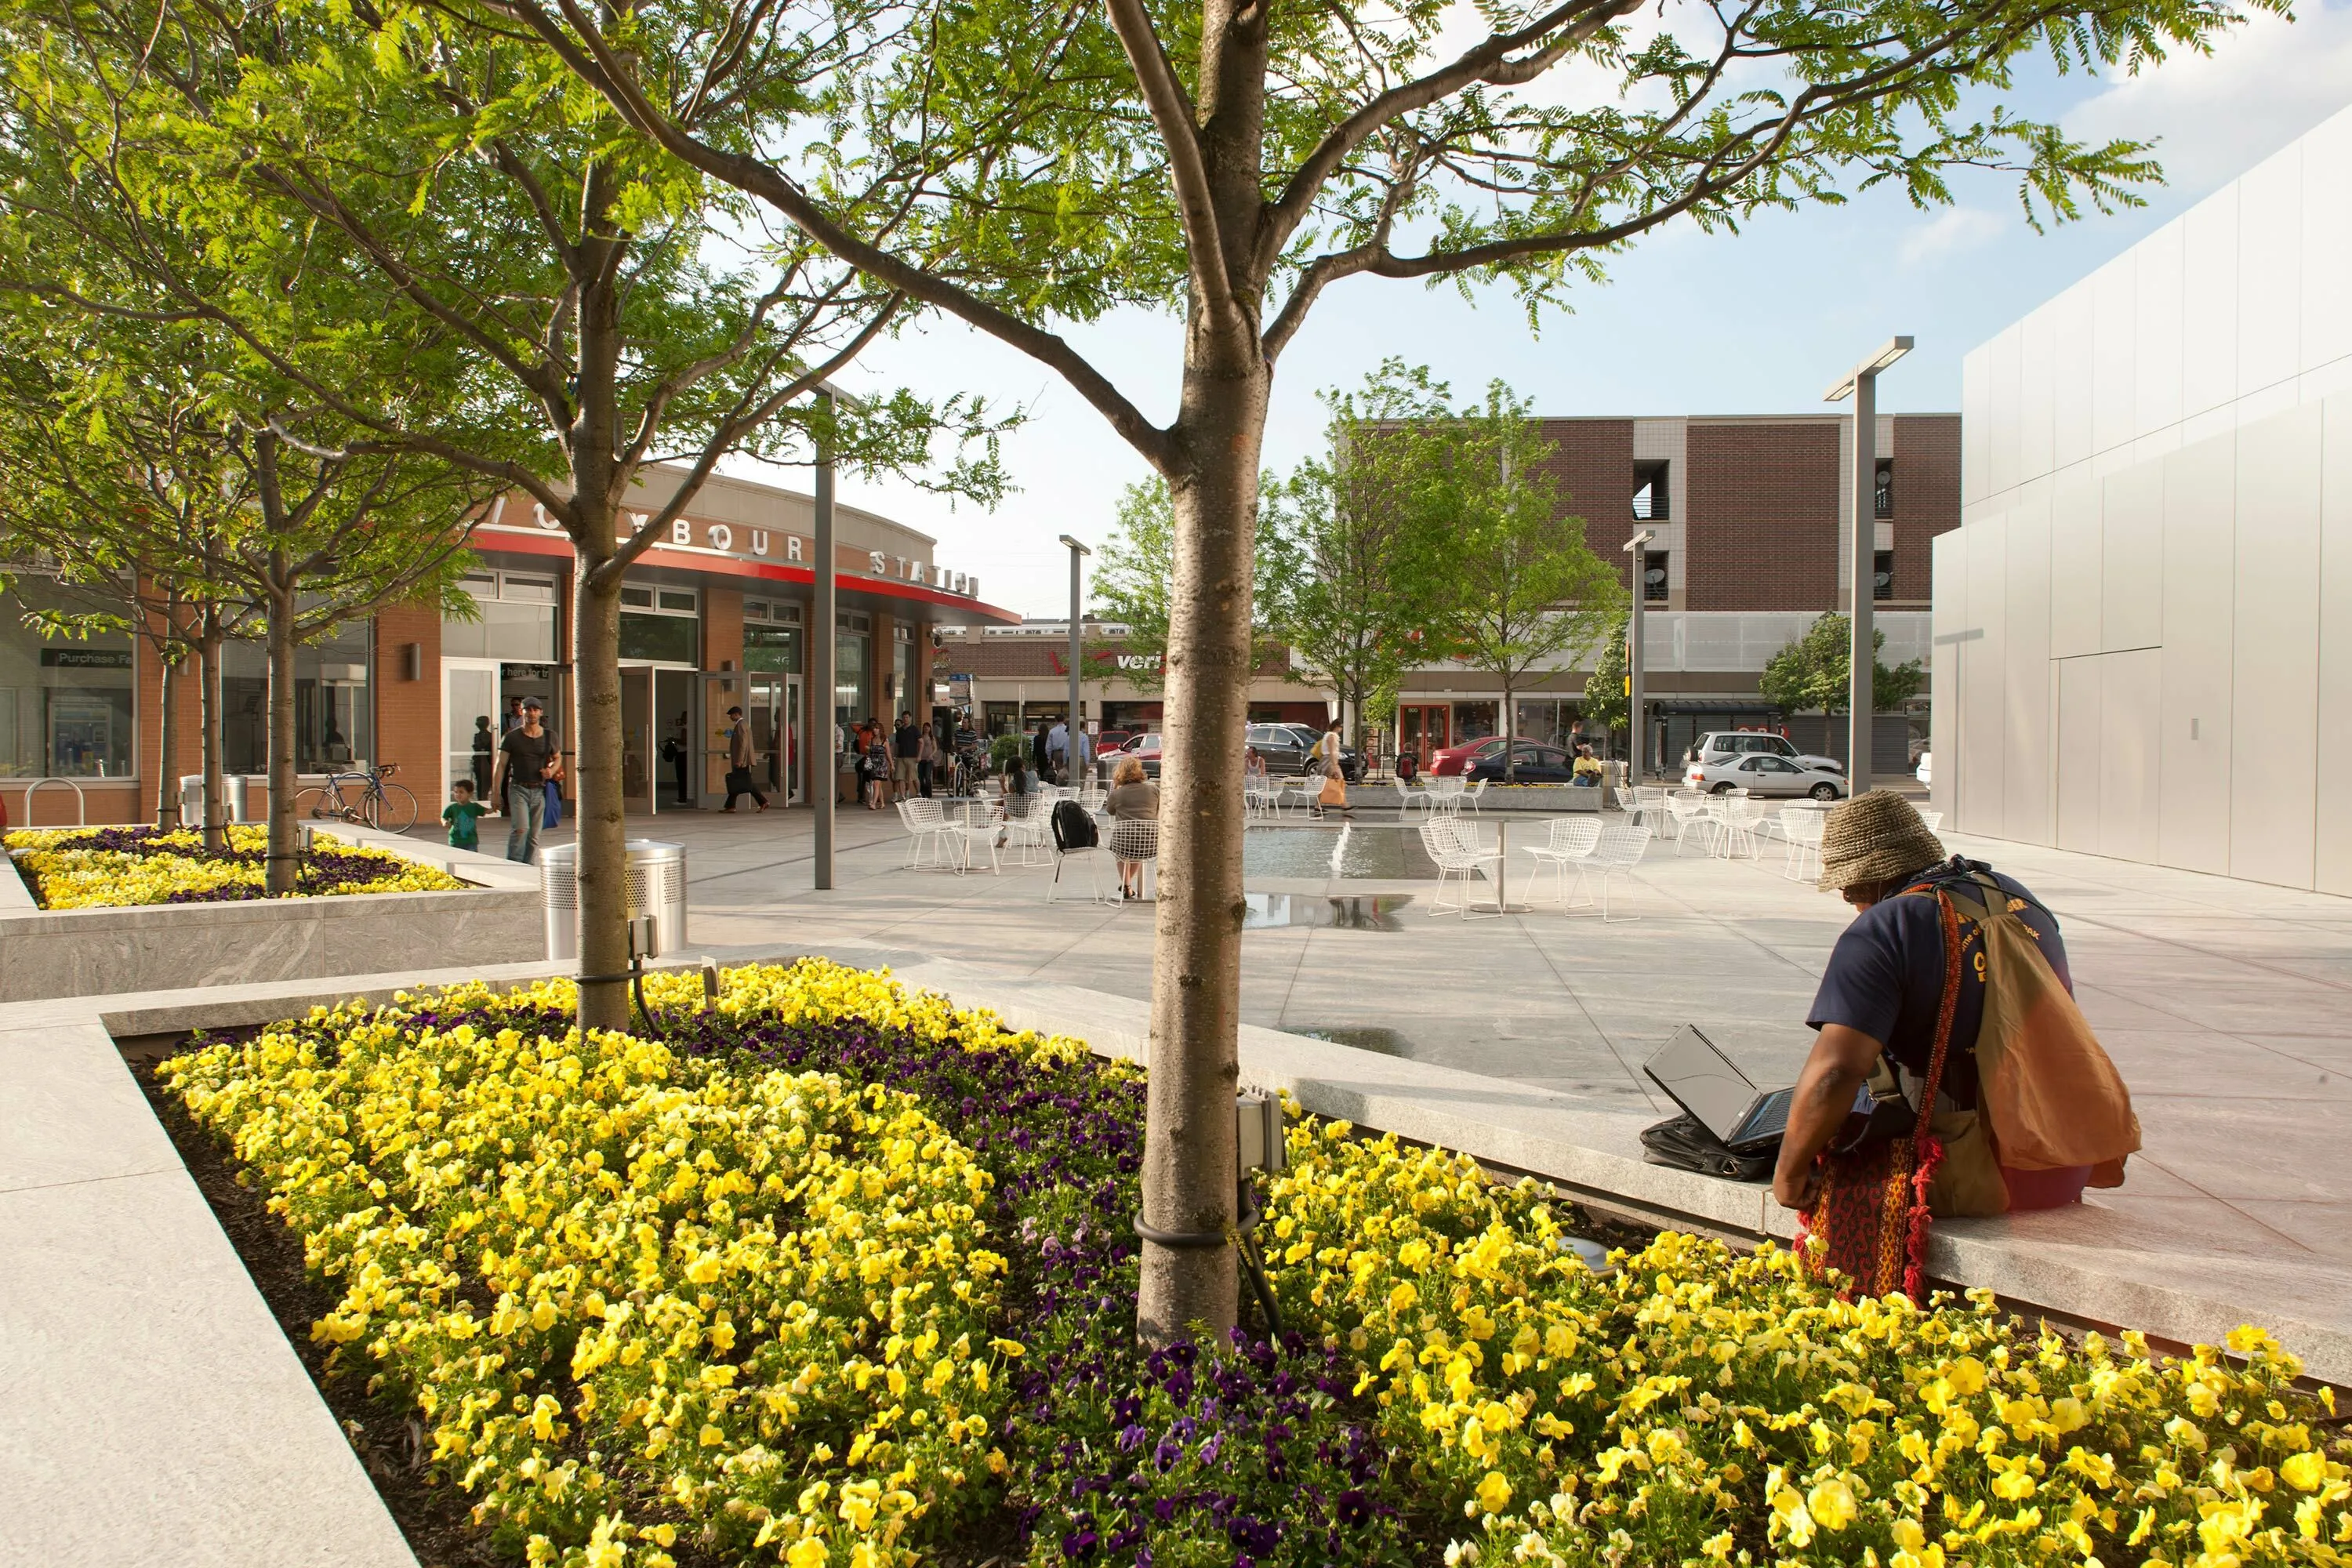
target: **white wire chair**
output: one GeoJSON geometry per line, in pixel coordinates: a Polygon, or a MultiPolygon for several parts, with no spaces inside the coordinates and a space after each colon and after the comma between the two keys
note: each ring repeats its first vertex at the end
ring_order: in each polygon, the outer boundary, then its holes
{"type": "Polygon", "coordinates": [[[1250,778],[1245,775],[1244,798],[1245,817],[1270,816],[1275,816],[1276,791],[1272,780],[1265,777],[1250,778]]]}
{"type": "Polygon", "coordinates": [[[1724,824],[1716,814],[1711,797],[1685,793],[1676,793],[1667,795],[1666,805],[1676,831],[1671,836],[1677,841],[1677,855],[1685,853],[1696,844],[1704,854],[1714,854],[1724,835],[1724,824]]]}
{"type": "Polygon", "coordinates": [[[1049,816],[1047,827],[1048,846],[1053,858],[1054,874],[1047,887],[1046,900],[1049,904],[1056,900],[1064,870],[1075,863],[1083,862],[1087,871],[1089,902],[1118,902],[1118,881],[1114,874],[1110,893],[1105,894],[1099,874],[1100,868],[1110,858],[1109,845],[1099,836],[1095,843],[1065,850],[1052,835],[1049,816]]]}
{"type": "Polygon", "coordinates": [[[1782,807],[1779,815],[1780,828],[1788,844],[1782,874],[1790,880],[1801,880],[1819,876],[1820,870],[1819,852],[1827,815],[1822,811],[1797,807],[1782,807]]]}
{"type": "Polygon", "coordinates": [[[1677,822],[1668,807],[1669,791],[1664,786],[1635,785],[1630,790],[1641,816],[1641,825],[1651,826],[1657,837],[1670,840],[1676,837],[1677,822]]]}
{"type": "Polygon", "coordinates": [[[1755,859],[1759,855],[1760,827],[1771,809],[1766,802],[1736,793],[1717,799],[1724,828],[1722,853],[1725,858],[1747,858],[1755,859]]]}
{"type": "Polygon", "coordinates": [[[1524,847],[1523,852],[1536,858],[1539,868],[1547,866],[1554,870],[1558,900],[1564,909],[1571,905],[1566,872],[1571,864],[1577,868],[1577,886],[1582,889],[1584,867],[1599,839],[1604,823],[1597,815],[1552,819],[1549,824],[1549,839],[1544,845],[1524,847]]]}
{"type": "Polygon", "coordinates": [[[1465,785],[1458,798],[1454,804],[1457,811],[1462,805],[1467,805],[1475,814],[1480,811],[1480,797],[1487,785],[1488,781],[1481,780],[1465,785]]]}
{"type": "Polygon", "coordinates": [[[1474,915],[1469,900],[1471,878],[1489,874],[1502,864],[1502,855],[1481,845],[1471,831],[1449,815],[1436,816],[1418,826],[1424,850],[1440,869],[1438,884],[1428,912],[1432,918],[1442,912],[1459,912],[1464,919],[1501,917],[1499,905],[1491,914],[1474,915]],[[1444,895],[1447,882],[1459,878],[1464,897],[1456,903],[1447,903],[1444,895]]]}
{"type": "Polygon", "coordinates": [[[1129,865],[1142,866],[1141,883],[1142,897],[1149,900],[1155,892],[1156,865],[1158,850],[1158,831],[1156,820],[1150,818],[1120,818],[1112,822],[1107,843],[1111,855],[1122,871],[1129,865]]]}
{"type": "Polygon", "coordinates": [[[1919,815],[1924,824],[1930,832],[1939,832],[1945,813],[1935,810],[1921,810],[1919,815]]]}
{"type": "Polygon", "coordinates": [[[1611,825],[1602,828],[1591,851],[1580,867],[1580,878],[1587,874],[1599,876],[1601,921],[1605,923],[1625,923],[1642,917],[1613,917],[1610,911],[1610,887],[1612,877],[1629,871],[1643,858],[1653,830],[1646,826],[1611,825]]]}
{"type": "MultiPolygon", "coordinates": [[[[992,874],[998,874],[997,838],[1003,828],[998,814],[998,802],[974,801],[966,803],[961,812],[948,816],[945,825],[945,842],[953,853],[954,867],[960,873],[975,870],[974,848],[985,850],[992,874]]],[[[1024,797],[1012,796],[1007,800],[1017,800],[1024,797]]]]}
{"type": "Polygon", "coordinates": [[[1408,813],[1417,807],[1425,812],[1434,812],[1435,805],[1432,792],[1424,785],[1411,784],[1402,780],[1392,780],[1392,784],[1398,795],[1397,809],[1400,822],[1404,820],[1408,813]]]}
{"type": "Polygon", "coordinates": [[[1005,848],[1018,851],[1017,864],[1025,867],[1048,865],[1052,858],[1051,818],[1056,796],[1029,797],[1024,808],[1021,797],[1007,799],[1001,834],[1005,848]]]}
{"type": "Polygon", "coordinates": [[[949,864],[951,853],[948,841],[949,832],[940,800],[919,798],[898,801],[897,808],[908,839],[904,868],[920,869],[934,855],[943,868],[949,864]]]}

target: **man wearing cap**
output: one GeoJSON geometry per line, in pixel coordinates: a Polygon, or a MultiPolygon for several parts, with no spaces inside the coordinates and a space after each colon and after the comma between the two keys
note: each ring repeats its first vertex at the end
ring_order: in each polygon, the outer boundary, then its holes
{"type": "MultiPolygon", "coordinates": [[[[1836,943],[1808,1019],[1817,1038],[1793,1092],[1774,1178],[1775,1197],[1785,1208],[1811,1212],[1820,1187],[1816,1158],[1840,1132],[1861,1089],[1884,1057],[1901,1070],[1903,1086],[1914,1103],[1928,1067],[1948,973],[1938,900],[1926,894],[1946,880],[1971,892],[1991,892],[1971,878],[1981,873],[2033,912],[2024,926],[2067,991],[2073,988],[2056,921],[2024,886],[1981,863],[1950,857],[1908,801],[1886,791],[1871,791],[1832,808],[1823,827],[1820,888],[1840,893],[1858,913],[1836,943]]],[[[1964,953],[1937,1112],[1974,1110],[1978,1104],[1977,1041],[1985,1009],[1985,971],[1977,923],[1960,926],[1964,953]]],[[[2012,1211],[2077,1202],[2091,1168],[2003,1173],[2012,1211]]]]}
{"type": "Polygon", "coordinates": [[[512,861],[530,863],[538,846],[545,801],[544,784],[554,747],[553,739],[542,726],[543,705],[534,697],[522,702],[520,726],[506,733],[500,743],[497,783],[492,793],[494,808],[503,810],[510,824],[506,857],[512,861]]]}

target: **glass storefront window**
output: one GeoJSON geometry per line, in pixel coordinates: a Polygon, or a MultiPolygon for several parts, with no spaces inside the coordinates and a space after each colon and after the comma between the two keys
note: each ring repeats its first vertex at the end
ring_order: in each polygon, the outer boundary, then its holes
{"type": "Polygon", "coordinates": [[[488,570],[467,574],[461,584],[476,604],[480,617],[472,623],[444,618],[442,654],[451,658],[482,658],[532,662],[558,661],[557,580],[552,574],[488,570]]]}
{"type": "Polygon", "coordinates": [[[747,599],[744,607],[745,669],[755,672],[799,674],[803,669],[800,624],[800,608],[796,604],[747,599]]]}
{"type": "Polygon", "coordinates": [[[85,639],[47,637],[22,622],[26,609],[68,607],[68,601],[26,578],[0,607],[0,773],[12,777],[129,777],[132,773],[134,656],[130,634],[101,634],[85,639]]]}
{"type": "Polygon", "coordinates": [[[1546,744],[1565,744],[1565,733],[1573,728],[1574,713],[1558,700],[1518,700],[1516,703],[1516,731],[1518,737],[1546,744]]]}
{"type": "MultiPolygon", "coordinates": [[[[320,642],[295,649],[295,759],[298,773],[316,773],[373,761],[371,624],[365,621],[342,626],[320,642]]],[[[225,769],[233,773],[260,774],[268,768],[267,648],[259,642],[239,640],[224,646],[222,659],[223,738],[225,769]]]]}
{"type": "Polygon", "coordinates": [[[700,667],[698,595],[693,588],[625,584],[620,593],[619,658],[625,659],[700,667]]]}
{"type": "Polygon", "coordinates": [[[1482,701],[1458,701],[1454,704],[1454,744],[1458,744],[1498,734],[1498,704],[1491,700],[1482,701]]]}
{"type": "Polygon", "coordinates": [[[900,626],[894,629],[894,658],[892,700],[894,706],[902,710],[915,711],[928,704],[918,704],[913,689],[913,648],[909,628],[900,626]]]}
{"type": "Polygon", "coordinates": [[[843,629],[836,634],[835,689],[835,720],[839,724],[854,724],[872,715],[872,690],[868,656],[869,637],[866,633],[843,629]]]}

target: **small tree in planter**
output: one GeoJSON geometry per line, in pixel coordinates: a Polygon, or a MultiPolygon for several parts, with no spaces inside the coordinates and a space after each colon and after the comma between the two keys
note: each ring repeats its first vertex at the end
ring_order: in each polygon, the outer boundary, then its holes
{"type": "MultiPolygon", "coordinates": [[[[1832,717],[1848,711],[1851,693],[1851,629],[1848,616],[1833,612],[1820,616],[1801,636],[1793,639],[1770,657],[1759,679],[1759,692],[1785,712],[1817,712],[1832,717]]],[[[1916,659],[1890,668],[1874,658],[1874,693],[1882,711],[1896,709],[1918,692],[1926,679],[1924,667],[1916,659]]],[[[1884,649],[1885,632],[1874,630],[1874,653],[1884,649]]]]}
{"type": "Polygon", "coordinates": [[[1486,405],[1444,429],[1433,519],[1444,542],[1433,620],[1437,638],[1459,662],[1496,677],[1500,688],[1505,783],[1516,782],[1516,694],[1531,673],[1591,649],[1623,613],[1625,592],[1615,572],[1586,544],[1581,519],[1564,515],[1564,499],[1540,466],[1551,454],[1523,403],[1498,381],[1490,387],[1486,405]]]}

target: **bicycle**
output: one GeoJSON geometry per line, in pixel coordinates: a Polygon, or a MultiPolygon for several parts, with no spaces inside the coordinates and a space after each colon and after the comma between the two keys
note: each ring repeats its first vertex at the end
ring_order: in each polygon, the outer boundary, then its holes
{"type": "Polygon", "coordinates": [[[305,787],[294,797],[297,816],[315,821],[341,821],[404,834],[415,823],[418,807],[413,794],[404,786],[388,783],[399,764],[386,763],[361,772],[329,771],[325,784],[305,787]]]}

